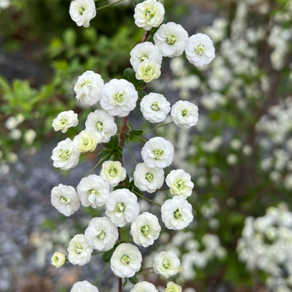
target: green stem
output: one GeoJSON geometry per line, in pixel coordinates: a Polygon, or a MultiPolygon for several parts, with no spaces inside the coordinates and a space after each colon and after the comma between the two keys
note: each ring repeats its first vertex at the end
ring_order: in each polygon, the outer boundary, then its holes
{"type": "Polygon", "coordinates": [[[104,269],[103,269],[97,278],[94,282],[93,284],[95,285],[97,283],[101,276],[103,274],[110,264],[110,262],[108,262],[104,269]]]}
{"type": "Polygon", "coordinates": [[[161,207],[161,205],[160,204],[153,201],[154,200],[148,199],[148,198],[144,196],[139,194],[139,193],[134,192],[137,196],[143,199],[145,199],[145,200],[158,206],[161,207]]]}
{"type": "Polygon", "coordinates": [[[106,251],[102,251],[100,252],[92,253],[92,255],[98,255],[104,253],[106,251]]]}
{"type": "Polygon", "coordinates": [[[100,7],[95,10],[99,10],[112,6],[121,2],[125,0],[118,0],[118,1],[111,3],[101,7],[100,7]]]}
{"type": "Polygon", "coordinates": [[[110,153],[108,154],[101,159],[90,171],[87,175],[88,177],[95,169],[96,168],[107,158],[109,158],[107,157],[111,154],[110,153]]]}
{"type": "Polygon", "coordinates": [[[174,122],[170,122],[168,123],[164,123],[166,124],[159,125],[153,128],[148,131],[147,131],[142,134],[146,134],[151,132],[161,127],[169,125],[173,123],[174,122]]]}
{"type": "Polygon", "coordinates": [[[146,143],[147,141],[147,140],[139,136],[133,135],[133,137],[135,137],[141,140],[146,143]]]}
{"type": "Polygon", "coordinates": [[[132,152],[129,144],[129,140],[127,138],[127,144],[129,151],[130,154],[134,161],[136,165],[138,164],[132,152]]]}

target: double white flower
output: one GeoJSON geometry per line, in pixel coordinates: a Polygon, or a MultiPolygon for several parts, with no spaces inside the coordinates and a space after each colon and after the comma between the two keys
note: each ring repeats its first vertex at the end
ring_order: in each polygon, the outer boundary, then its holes
{"type": "Polygon", "coordinates": [[[167,175],[166,179],[166,183],[170,189],[171,194],[175,194],[185,198],[189,197],[192,193],[192,190],[194,186],[193,182],[191,180],[191,176],[183,170],[181,169],[176,169],[178,170],[173,170],[167,175]]]}
{"type": "Polygon", "coordinates": [[[136,76],[135,74],[136,79],[141,80],[142,80],[147,83],[148,83],[155,79],[159,78],[159,77],[161,74],[160,65],[154,62],[150,61],[145,61],[140,64],[136,72],[136,76]]]}
{"type": "Polygon", "coordinates": [[[51,203],[58,211],[66,216],[70,216],[78,210],[80,206],[79,198],[76,191],[75,190],[72,186],[68,186],[61,184],[59,184],[59,185],[53,188],[51,192],[51,203]]]}
{"type": "Polygon", "coordinates": [[[122,166],[121,162],[117,161],[107,161],[102,164],[102,168],[100,174],[102,178],[112,186],[114,186],[118,185],[119,182],[124,180],[126,177],[126,169],[122,166]]]}
{"type": "Polygon", "coordinates": [[[95,286],[89,283],[88,281],[84,280],[85,281],[80,281],[75,283],[72,287],[70,291],[71,292],[80,292],[84,291],[89,292],[99,292],[98,288],[95,286]]]}
{"type": "Polygon", "coordinates": [[[161,3],[156,1],[157,0],[147,0],[143,2],[136,5],[134,14],[135,24],[139,27],[143,28],[148,31],[149,30],[153,27],[158,27],[162,22],[164,17],[165,11],[164,7],[161,3]]]}
{"type": "Polygon", "coordinates": [[[90,152],[94,151],[97,145],[97,144],[101,142],[101,134],[97,132],[87,130],[83,130],[76,136],[75,136],[73,140],[74,148],[78,151],[82,153],[86,152],[90,152]]]}
{"type": "Polygon", "coordinates": [[[105,251],[109,250],[113,247],[116,242],[118,238],[118,230],[116,226],[111,222],[109,218],[105,217],[97,217],[90,220],[89,225],[85,231],[85,237],[87,241],[91,247],[100,251],[105,251]]]}
{"type": "Polygon", "coordinates": [[[75,21],[78,26],[80,26],[89,27],[90,23],[90,20],[94,18],[96,15],[96,9],[94,0],[75,0],[73,1],[72,1],[70,6],[69,13],[73,21],[75,21]]]}
{"type": "Polygon", "coordinates": [[[183,101],[181,100],[177,102],[172,106],[171,115],[171,116],[175,124],[180,127],[189,128],[196,125],[198,121],[199,114],[198,113],[198,107],[194,104],[188,101],[183,101]]]}
{"type": "Polygon", "coordinates": [[[154,93],[148,93],[150,94],[144,96],[140,104],[140,108],[144,118],[152,123],[156,123],[164,121],[167,115],[170,111],[170,104],[167,100],[162,94],[154,93]]]}
{"type": "Polygon", "coordinates": [[[153,168],[148,167],[145,163],[140,163],[136,165],[135,170],[133,175],[134,177],[134,184],[142,191],[147,191],[148,193],[152,193],[154,192],[162,186],[164,181],[164,170],[160,168],[155,167],[153,168]]]}
{"type": "Polygon", "coordinates": [[[53,149],[51,158],[53,161],[53,166],[57,168],[59,168],[63,170],[67,170],[72,168],[76,166],[79,162],[80,152],[75,149],[73,141],[71,139],[67,138],[67,139],[62,141],[58,143],[56,147],[53,149]]]}
{"type": "Polygon", "coordinates": [[[71,110],[67,111],[64,111],[58,114],[58,115],[53,121],[52,125],[55,131],[58,131],[61,130],[63,134],[64,133],[68,130],[68,128],[77,126],[78,122],[78,115],[71,110]]]}
{"type": "Polygon", "coordinates": [[[133,237],[134,242],[139,245],[145,247],[147,247],[153,244],[156,239],[158,238],[161,230],[161,226],[159,224],[158,218],[154,215],[148,212],[145,212],[141,214],[132,222],[130,232],[133,237]]]}
{"type": "Polygon", "coordinates": [[[117,227],[122,227],[128,223],[131,223],[138,215],[140,211],[140,207],[137,201],[136,195],[131,192],[127,189],[119,189],[112,192],[105,205],[106,207],[106,214],[117,227]]]}
{"type": "Polygon", "coordinates": [[[165,201],[161,208],[162,219],[167,229],[180,230],[188,226],[193,220],[192,207],[190,203],[184,198],[179,196],[174,196],[173,198],[165,201]]]}
{"type": "Polygon", "coordinates": [[[141,267],[142,257],[141,253],[136,246],[133,245],[128,243],[121,243],[115,250],[112,256],[110,261],[111,263],[111,268],[114,274],[119,277],[122,278],[129,278],[135,275],[135,273],[139,271],[141,267]]]}
{"type": "Polygon", "coordinates": [[[174,275],[178,273],[180,266],[180,261],[178,257],[176,256],[174,252],[170,251],[162,251],[154,257],[153,268],[155,273],[162,275],[167,278],[174,275]]]}
{"type": "Polygon", "coordinates": [[[215,58],[215,49],[212,41],[209,36],[205,35],[207,34],[197,33],[199,34],[192,35],[189,39],[187,45],[185,49],[186,56],[189,61],[189,62],[198,67],[208,64],[215,58]]]}
{"type": "Polygon", "coordinates": [[[91,257],[91,254],[93,250],[91,246],[87,242],[84,234],[78,234],[73,237],[69,243],[68,252],[68,258],[70,262],[74,265],[77,265],[82,266],[86,264],[90,261],[91,257]]]}
{"type": "Polygon", "coordinates": [[[90,106],[96,104],[101,98],[101,92],[104,85],[104,82],[100,75],[90,70],[88,70],[78,77],[78,79],[74,87],[74,91],[76,92],[76,96],[77,100],[79,100],[82,105],[90,106]]]}
{"type": "Polygon", "coordinates": [[[92,206],[90,207],[96,208],[104,205],[109,196],[110,192],[110,185],[101,177],[97,175],[93,174],[86,177],[82,178],[80,182],[77,186],[77,192],[80,199],[82,205],[86,207],[92,206]]]}
{"type": "Polygon", "coordinates": [[[154,40],[155,44],[159,49],[162,55],[162,56],[171,58],[176,56],[180,56],[182,54],[186,47],[188,42],[188,34],[186,30],[180,25],[173,22],[170,22],[166,24],[162,24],[154,35],[154,40]]]}
{"type": "Polygon", "coordinates": [[[151,138],[148,142],[147,141],[142,149],[141,155],[142,154],[143,159],[147,166],[154,168],[155,167],[164,168],[168,166],[172,163],[174,155],[174,148],[170,141],[167,140],[161,137],[153,137],[155,138],[151,138]]]}
{"type": "Polygon", "coordinates": [[[64,265],[66,261],[66,255],[64,253],[60,252],[55,252],[52,257],[51,260],[51,264],[55,266],[57,268],[58,268],[64,265]]]}
{"type": "Polygon", "coordinates": [[[150,61],[156,63],[160,66],[161,66],[162,60],[162,56],[158,48],[153,43],[149,42],[146,42],[138,44],[131,50],[130,55],[131,55],[130,62],[135,72],[136,71],[138,70],[140,64],[146,61],[150,61]]]}
{"type": "Polygon", "coordinates": [[[115,135],[117,131],[117,126],[115,122],[114,121],[114,117],[110,115],[106,112],[102,110],[95,110],[95,111],[89,114],[85,123],[85,129],[91,131],[97,131],[101,136],[100,144],[101,143],[106,143],[110,141],[111,136],[115,135]]]}
{"type": "Polygon", "coordinates": [[[154,285],[153,284],[146,281],[141,281],[143,282],[140,282],[136,284],[135,285],[130,291],[131,292],[145,292],[143,291],[152,292],[158,292],[158,291],[154,285]]]}
{"type": "Polygon", "coordinates": [[[125,117],[136,107],[136,103],[138,98],[138,94],[133,84],[124,79],[113,79],[104,85],[102,93],[102,97],[100,103],[101,107],[105,110],[111,115],[114,116],[125,117]]]}

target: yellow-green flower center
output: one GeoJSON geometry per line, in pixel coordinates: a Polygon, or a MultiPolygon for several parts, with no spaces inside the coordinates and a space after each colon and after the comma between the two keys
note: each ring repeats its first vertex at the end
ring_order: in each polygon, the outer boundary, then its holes
{"type": "Polygon", "coordinates": [[[170,35],[166,38],[166,43],[170,45],[172,45],[176,42],[176,38],[174,36],[170,35]]]}
{"type": "Polygon", "coordinates": [[[157,160],[161,159],[163,155],[164,151],[160,149],[156,149],[151,152],[154,154],[154,159],[157,160]]]}
{"type": "Polygon", "coordinates": [[[154,177],[152,173],[147,173],[145,176],[146,180],[149,182],[151,182],[152,181],[154,177]]]}
{"type": "Polygon", "coordinates": [[[89,195],[94,194],[94,195],[98,195],[100,194],[96,191],[98,190],[92,189],[91,188],[88,192],[89,195]]]}
{"type": "Polygon", "coordinates": [[[84,7],[80,7],[78,10],[80,15],[83,15],[83,13],[85,10],[85,8],[84,7]]]}
{"type": "Polygon", "coordinates": [[[109,174],[111,177],[115,177],[117,174],[117,169],[113,167],[112,166],[109,170],[109,174]]]}
{"type": "Polygon", "coordinates": [[[102,240],[106,237],[106,233],[102,230],[102,232],[101,230],[97,236],[98,238],[102,240]]]}
{"type": "Polygon", "coordinates": [[[182,179],[178,179],[175,183],[175,185],[179,190],[183,188],[185,185],[185,181],[182,179]]]}
{"type": "Polygon", "coordinates": [[[114,97],[115,104],[118,105],[123,102],[124,98],[124,92],[122,89],[121,91],[115,94],[114,97]]]}
{"type": "Polygon", "coordinates": [[[165,269],[169,269],[171,266],[171,264],[169,260],[168,259],[164,259],[162,263],[163,268],[165,269]]]}
{"type": "Polygon", "coordinates": [[[81,244],[78,242],[75,249],[75,252],[79,254],[83,251],[81,244]]]}
{"type": "Polygon", "coordinates": [[[121,202],[117,204],[116,207],[115,211],[120,213],[124,212],[125,208],[126,208],[124,204],[124,203],[121,202]]]}
{"type": "Polygon", "coordinates": [[[150,229],[148,225],[146,225],[141,228],[141,232],[144,236],[148,236],[150,232],[150,229]]]}
{"type": "Polygon", "coordinates": [[[62,203],[69,203],[69,201],[66,197],[62,196],[60,200],[62,203]]]}
{"type": "Polygon", "coordinates": [[[62,125],[66,125],[68,122],[68,118],[66,117],[62,117],[60,121],[62,125]]]}
{"type": "Polygon", "coordinates": [[[205,51],[204,45],[200,44],[202,45],[198,45],[195,49],[195,52],[200,55],[203,55],[205,51]]]}
{"type": "Polygon", "coordinates": [[[122,264],[127,265],[130,263],[130,259],[128,255],[123,255],[120,260],[122,264]]]}
{"type": "Polygon", "coordinates": [[[59,154],[59,158],[63,159],[61,160],[65,160],[69,159],[70,155],[70,153],[68,149],[64,150],[61,149],[59,154]]]}
{"type": "Polygon", "coordinates": [[[99,122],[98,123],[97,121],[96,128],[98,131],[102,131],[103,127],[103,123],[99,122]]]}
{"type": "Polygon", "coordinates": [[[179,209],[177,209],[174,213],[174,218],[177,219],[181,219],[182,218],[182,214],[181,214],[179,209]]]}
{"type": "Polygon", "coordinates": [[[144,16],[146,20],[150,20],[155,14],[153,10],[149,8],[147,8],[144,13],[144,16]]]}
{"type": "Polygon", "coordinates": [[[157,111],[161,108],[158,106],[158,102],[154,102],[151,106],[151,109],[155,111],[157,111]]]}

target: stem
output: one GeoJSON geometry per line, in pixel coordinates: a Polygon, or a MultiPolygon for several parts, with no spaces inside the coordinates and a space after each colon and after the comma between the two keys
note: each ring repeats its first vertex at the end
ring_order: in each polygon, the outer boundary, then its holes
{"type": "Polygon", "coordinates": [[[164,123],[166,124],[159,125],[153,128],[148,131],[144,132],[144,134],[146,134],[151,132],[161,127],[169,125],[173,123],[174,122],[170,122],[168,123],[164,123]]]}
{"type": "Polygon", "coordinates": [[[92,255],[96,255],[104,253],[106,251],[102,251],[100,252],[92,253],[92,255]]]}
{"type": "Polygon", "coordinates": [[[110,262],[108,262],[104,269],[103,269],[97,278],[94,282],[93,284],[95,285],[97,283],[101,276],[105,271],[110,264],[110,262]]]}
{"type": "Polygon", "coordinates": [[[158,206],[161,207],[161,205],[160,204],[153,201],[154,200],[148,199],[148,198],[144,196],[139,194],[140,193],[133,192],[139,197],[145,199],[145,200],[158,206]]]}
{"type": "Polygon", "coordinates": [[[130,154],[134,161],[136,165],[138,164],[130,148],[129,141],[127,138],[127,144],[130,154]]]}
{"type": "Polygon", "coordinates": [[[122,124],[119,140],[119,144],[117,144],[121,147],[125,146],[124,145],[124,140],[127,127],[127,122],[128,116],[125,116],[123,119],[122,124]]]}
{"type": "Polygon", "coordinates": [[[110,154],[109,152],[109,154],[103,157],[90,171],[87,175],[88,177],[95,169],[95,168],[99,166],[101,162],[102,163],[110,154]]]}
{"type": "Polygon", "coordinates": [[[139,136],[133,135],[133,137],[135,137],[141,140],[146,143],[147,141],[147,140],[139,136]]]}
{"type": "Polygon", "coordinates": [[[99,10],[112,6],[121,2],[125,0],[118,0],[118,1],[111,3],[101,7],[100,7],[95,10],[99,10]]]}

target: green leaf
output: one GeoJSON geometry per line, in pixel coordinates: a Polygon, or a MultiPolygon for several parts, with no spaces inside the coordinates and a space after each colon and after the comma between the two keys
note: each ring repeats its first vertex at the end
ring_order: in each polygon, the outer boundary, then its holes
{"type": "Polygon", "coordinates": [[[94,29],[90,27],[84,30],[82,30],[82,31],[84,38],[90,42],[94,42],[93,43],[97,41],[97,35],[95,29],[94,29]]]}
{"type": "Polygon", "coordinates": [[[115,150],[118,146],[119,140],[118,135],[114,135],[114,137],[113,135],[108,143],[105,143],[103,144],[105,148],[112,150],[115,150]]]}
{"type": "Polygon", "coordinates": [[[132,276],[134,277],[129,278],[130,282],[134,284],[134,285],[138,283],[139,281],[139,280],[136,276],[132,276]]]}
{"type": "Polygon", "coordinates": [[[127,283],[128,279],[126,277],[125,280],[123,284],[123,287],[125,287],[127,283]]]}
{"type": "Polygon", "coordinates": [[[143,90],[138,90],[138,95],[141,100],[145,95],[148,95],[146,94],[148,93],[143,90]]]}
{"type": "Polygon", "coordinates": [[[72,46],[74,46],[76,43],[76,34],[74,30],[72,29],[67,29],[64,34],[64,41],[67,45],[72,46]]]}
{"type": "Polygon", "coordinates": [[[103,252],[102,259],[104,262],[109,262],[115,249],[114,248],[110,250],[104,253],[103,252]]]}
{"type": "Polygon", "coordinates": [[[103,162],[109,160],[112,154],[112,151],[108,150],[104,149],[106,150],[103,150],[99,153],[98,158],[99,160],[103,159],[103,162]]]}
{"type": "Polygon", "coordinates": [[[135,76],[136,73],[135,72],[132,68],[126,68],[124,71],[124,79],[125,79],[132,83],[135,87],[136,88],[137,88],[143,85],[144,83],[144,81],[142,80],[137,80],[135,76]]]}

